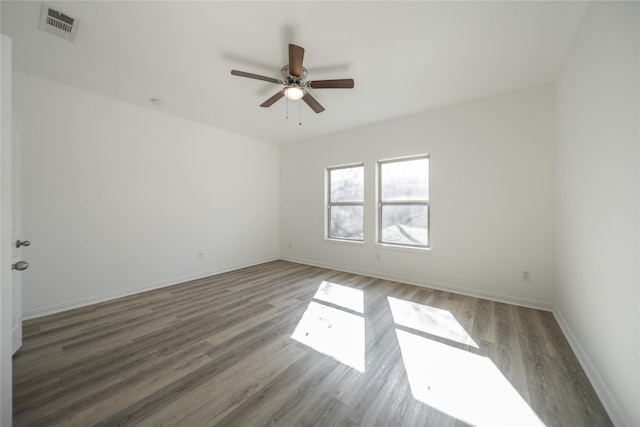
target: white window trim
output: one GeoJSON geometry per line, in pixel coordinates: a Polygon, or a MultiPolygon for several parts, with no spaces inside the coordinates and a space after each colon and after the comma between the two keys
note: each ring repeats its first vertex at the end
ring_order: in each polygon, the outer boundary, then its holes
{"type": "Polygon", "coordinates": [[[416,250],[421,251],[431,251],[431,223],[430,219],[431,211],[430,196],[431,176],[430,154],[424,154],[386,159],[376,161],[376,245],[381,246],[386,248],[416,250]],[[420,159],[429,159],[429,172],[428,177],[429,181],[428,195],[428,199],[424,200],[406,200],[382,201],[382,179],[381,168],[383,164],[400,162],[405,161],[418,160],[420,159]],[[382,209],[384,205],[427,205],[427,233],[428,239],[426,245],[385,242],[382,241],[382,209]]]}
{"type": "Polygon", "coordinates": [[[362,202],[331,202],[331,181],[330,177],[333,170],[346,169],[357,167],[362,167],[364,172],[364,162],[327,167],[325,169],[325,210],[324,233],[324,238],[326,241],[342,243],[363,244],[365,240],[364,233],[364,227],[366,214],[365,207],[364,196],[362,202]],[[363,212],[363,239],[350,239],[335,237],[331,236],[331,206],[362,206],[363,212]]]}

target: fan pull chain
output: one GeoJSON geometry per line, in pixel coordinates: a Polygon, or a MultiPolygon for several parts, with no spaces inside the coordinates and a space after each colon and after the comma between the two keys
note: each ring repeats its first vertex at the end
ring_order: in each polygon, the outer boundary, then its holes
{"type": "Polygon", "coordinates": [[[302,112],[302,101],[299,101],[299,123],[300,127],[302,124],[302,120],[301,116],[302,112]]]}
{"type": "Polygon", "coordinates": [[[286,118],[288,121],[289,115],[289,100],[287,97],[286,102],[286,118]]]}

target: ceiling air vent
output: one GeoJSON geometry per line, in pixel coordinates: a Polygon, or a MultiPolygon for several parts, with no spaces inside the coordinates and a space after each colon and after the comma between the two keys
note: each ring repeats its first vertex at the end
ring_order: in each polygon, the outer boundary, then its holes
{"type": "Polygon", "coordinates": [[[41,12],[40,29],[50,32],[70,41],[74,40],[77,29],[78,21],[75,19],[65,14],[50,8],[42,3],[41,12]]]}

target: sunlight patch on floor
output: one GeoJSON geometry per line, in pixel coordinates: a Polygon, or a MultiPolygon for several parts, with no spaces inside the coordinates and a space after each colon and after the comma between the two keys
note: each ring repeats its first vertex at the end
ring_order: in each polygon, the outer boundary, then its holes
{"type": "Polygon", "coordinates": [[[411,390],[414,398],[440,411],[474,426],[509,427],[541,426],[545,425],[489,358],[450,346],[400,329],[396,329],[398,339],[411,390]]]}
{"type": "Polygon", "coordinates": [[[364,296],[362,290],[325,281],[323,281],[314,296],[314,299],[331,303],[338,306],[346,308],[359,313],[364,313],[364,296]]]}
{"type": "Polygon", "coordinates": [[[477,344],[449,311],[392,297],[388,297],[388,301],[391,309],[394,322],[398,325],[417,330],[432,335],[447,339],[461,344],[479,348],[477,344]]]}
{"type": "Polygon", "coordinates": [[[355,313],[363,313],[364,301],[363,291],[361,290],[327,282],[323,282],[308,306],[291,337],[296,341],[328,356],[361,372],[365,372],[365,321],[363,316],[355,313]]]}

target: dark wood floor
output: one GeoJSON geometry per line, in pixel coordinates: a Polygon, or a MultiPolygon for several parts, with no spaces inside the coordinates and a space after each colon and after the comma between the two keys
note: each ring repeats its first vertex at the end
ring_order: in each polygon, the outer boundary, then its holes
{"type": "Polygon", "coordinates": [[[261,426],[265,425],[354,426],[501,426],[545,425],[550,426],[612,425],[551,313],[392,282],[282,261],[278,261],[24,322],[24,344],[14,358],[14,425],[19,426],[54,425],[98,425],[261,426]]]}

